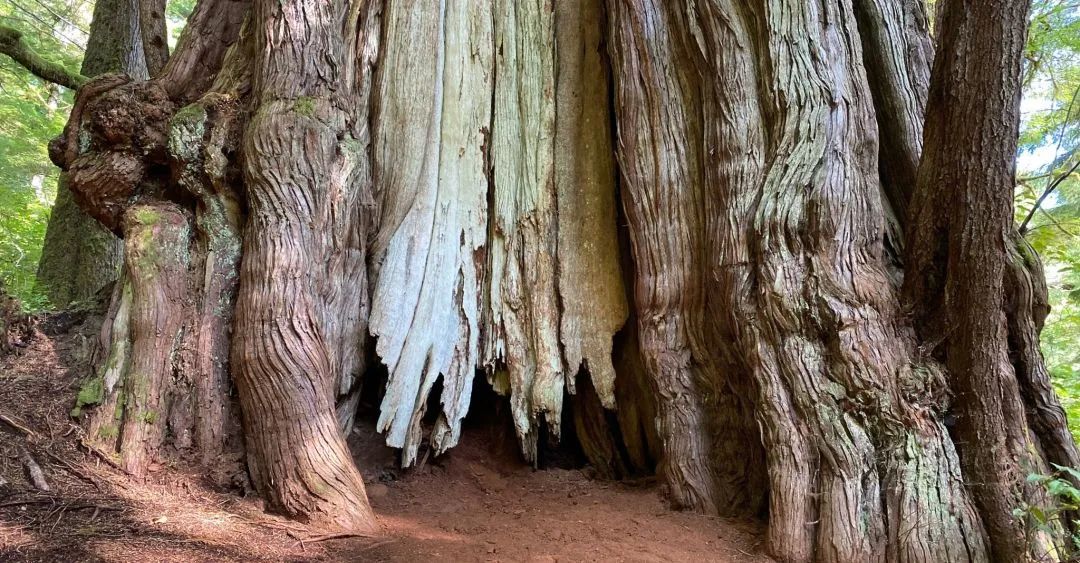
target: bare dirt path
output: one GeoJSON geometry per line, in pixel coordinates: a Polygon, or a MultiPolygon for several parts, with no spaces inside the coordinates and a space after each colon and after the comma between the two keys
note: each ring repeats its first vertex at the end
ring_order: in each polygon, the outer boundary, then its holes
{"type": "Polygon", "coordinates": [[[588,470],[532,470],[506,454],[496,455],[482,433],[469,433],[451,454],[407,472],[394,469],[392,455],[365,426],[349,437],[383,530],[374,538],[326,538],[287,520],[263,513],[258,499],[211,487],[204,476],[166,465],[158,468],[146,482],[137,483],[77,445],[78,430],[67,414],[73,401],[87,348],[86,335],[66,332],[53,338],[42,335],[20,354],[0,359],[0,413],[34,434],[30,436],[0,419],[0,561],[549,561],[769,561],[760,553],[761,524],[668,511],[653,483],[614,483],[588,479],[588,470]],[[20,458],[25,450],[42,468],[51,490],[34,490],[20,458]]]}

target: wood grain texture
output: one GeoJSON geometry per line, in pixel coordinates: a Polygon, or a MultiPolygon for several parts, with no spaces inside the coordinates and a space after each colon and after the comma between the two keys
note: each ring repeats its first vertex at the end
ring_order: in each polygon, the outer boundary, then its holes
{"type": "Polygon", "coordinates": [[[680,33],[678,8],[674,5],[646,0],[611,2],[611,55],[615,74],[619,161],[623,182],[623,202],[629,224],[635,264],[634,296],[642,360],[658,394],[657,429],[664,446],[660,467],[674,505],[716,514],[717,484],[710,458],[713,437],[704,400],[711,388],[703,338],[703,315],[705,311],[703,240],[704,187],[701,172],[700,91],[695,87],[696,75],[680,33]]]}
{"type": "Polygon", "coordinates": [[[469,407],[474,378],[481,369],[509,402],[524,457],[536,461],[538,441],[558,438],[568,392],[577,438],[603,473],[617,476],[659,469],[673,506],[724,515],[769,514],[766,549],[782,562],[1025,560],[1048,552],[1021,546],[1022,528],[1010,515],[1017,502],[1048,501],[1021,480],[1022,470],[1077,457],[1035,343],[1047,308],[1038,261],[1007,226],[1011,151],[1015,150],[1015,77],[969,56],[985,48],[1017,67],[1023,6],[947,0],[948,44],[928,96],[926,18],[915,0],[633,0],[585,1],[255,0],[202,0],[180,47],[157,79],[137,84],[115,77],[90,81],[79,94],[70,125],[49,153],[65,168],[83,207],[132,240],[128,275],[115,291],[104,338],[110,352],[86,392],[97,408],[90,427],[133,468],[145,467],[164,434],[175,447],[218,448],[230,372],[242,407],[250,473],[270,509],[327,527],[371,531],[374,519],[341,433],[354,418],[370,335],[389,374],[377,425],[410,466],[426,442],[436,454],[454,446],[469,407]],[[945,139],[955,129],[981,141],[959,151],[945,139]],[[156,397],[128,399],[146,371],[156,397]],[[896,289],[905,259],[908,303],[909,316],[896,289]],[[124,435],[101,422],[120,406],[124,435]],[[179,342],[178,362],[161,361],[163,351],[179,342]],[[932,120],[924,132],[917,120],[928,102],[932,120]],[[923,133],[928,147],[913,181],[923,133]],[[168,215],[167,230],[143,212],[168,215]],[[150,414],[165,408],[167,430],[150,414]]]}
{"type": "Polygon", "coordinates": [[[433,384],[442,376],[441,408],[431,438],[433,448],[439,453],[457,444],[461,421],[469,407],[473,379],[478,363],[484,250],[487,226],[488,176],[486,154],[491,122],[491,93],[494,81],[492,19],[489,5],[478,2],[391,2],[386,18],[387,47],[380,69],[375,141],[375,180],[381,220],[373,248],[375,282],[370,331],[378,340],[377,353],[390,372],[378,428],[387,432],[387,445],[403,448],[402,465],[412,465],[424,434],[421,424],[433,384]],[[433,56],[416,57],[417,49],[433,56]]]}
{"type": "Polygon", "coordinates": [[[336,292],[363,292],[356,278],[345,275],[364,185],[361,175],[368,157],[357,132],[363,130],[369,108],[346,73],[325,73],[326,67],[339,68],[354,64],[367,35],[378,28],[346,23],[348,16],[361,18],[377,6],[361,0],[358,12],[342,1],[279,3],[269,0],[255,3],[252,14],[256,51],[252,94],[257,107],[243,135],[243,165],[249,212],[245,228],[232,357],[243,414],[250,473],[271,508],[324,527],[367,532],[376,527],[362,482],[340,431],[333,403],[341,369],[338,331],[355,311],[330,308],[336,292]],[[340,30],[344,28],[358,30],[347,38],[340,30]]]}
{"type": "Polygon", "coordinates": [[[123,379],[123,414],[119,431],[121,464],[125,471],[137,476],[145,475],[163,442],[169,411],[168,399],[187,306],[190,220],[178,206],[168,204],[134,206],[125,213],[124,223],[125,245],[125,271],[129,276],[131,287],[130,333],[131,347],[123,379]]]}
{"type": "Polygon", "coordinates": [[[616,186],[609,84],[602,38],[606,31],[604,1],[584,0],[579,2],[555,2],[556,84],[556,127],[554,143],[554,179],[556,187],[558,226],[558,291],[560,299],[560,335],[568,384],[572,387],[576,373],[583,368],[588,372],[597,396],[606,409],[615,409],[615,370],[612,364],[612,340],[629,315],[620,263],[620,254],[616,232],[616,186]]]}
{"type": "Polygon", "coordinates": [[[456,444],[461,420],[469,406],[473,373],[480,367],[503,375],[525,456],[533,457],[541,416],[557,437],[564,392],[573,388],[565,375],[587,366],[605,406],[614,407],[614,370],[611,364],[612,337],[627,317],[615,233],[615,189],[605,77],[600,49],[602,12],[599,2],[559,7],[566,25],[556,29],[553,5],[542,2],[416,4],[390,3],[385,32],[387,47],[379,69],[375,151],[375,190],[380,225],[373,237],[371,274],[375,282],[370,331],[378,340],[377,353],[391,371],[379,424],[387,433],[387,444],[404,448],[403,464],[410,465],[425,433],[421,423],[435,382],[441,377],[440,411],[430,437],[436,453],[456,444]],[[415,57],[418,48],[434,57],[415,57]],[[562,69],[563,82],[557,84],[556,69],[562,69]]]}
{"type": "Polygon", "coordinates": [[[554,435],[558,436],[566,378],[559,344],[558,273],[556,269],[558,236],[557,205],[554,164],[555,118],[556,105],[554,12],[548,0],[501,1],[494,2],[496,48],[492,159],[494,187],[488,237],[489,244],[483,361],[491,369],[501,362],[509,376],[511,408],[517,432],[527,459],[533,459],[541,414],[554,435]]]}

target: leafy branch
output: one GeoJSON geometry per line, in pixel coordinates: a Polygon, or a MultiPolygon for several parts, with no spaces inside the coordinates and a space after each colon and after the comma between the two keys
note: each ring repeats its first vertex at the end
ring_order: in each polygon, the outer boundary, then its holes
{"type": "Polygon", "coordinates": [[[1066,179],[1080,167],[1080,159],[1078,159],[1063,173],[1052,180],[1037,199],[1032,207],[1028,212],[1020,225],[1019,230],[1022,233],[1026,232],[1028,225],[1047,197],[1066,179]]]}

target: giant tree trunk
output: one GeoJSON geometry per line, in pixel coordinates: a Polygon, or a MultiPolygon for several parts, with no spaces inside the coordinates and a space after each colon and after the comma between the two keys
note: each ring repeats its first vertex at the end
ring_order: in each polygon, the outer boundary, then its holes
{"type": "Polygon", "coordinates": [[[937,413],[944,392],[940,367],[917,356],[912,332],[902,323],[896,294],[883,268],[883,225],[872,98],[867,88],[852,6],[841,3],[816,7],[799,2],[756,2],[742,10],[719,2],[700,8],[696,22],[685,21],[692,13],[673,3],[615,2],[612,39],[619,92],[617,103],[622,168],[638,268],[655,268],[637,277],[637,306],[642,319],[643,352],[660,382],[660,422],[664,443],[666,477],[676,500],[699,509],[729,513],[747,506],[739,495],[765,494],[755,477],[766,472],[769,479],[769,550],[785,561],[858,561],[881,557],[949,561],[985,558],[983,530],[959,480],[956,451],[937,413]],[[756,416],[762,436],[756,439],[749,416],[756,416]],[[757,443],[764,446],[764,459],[750,454],[757,443]],[[710,447],[728,454],[714,461],[710,447]],[[908,530],[903,521],[927,524],[908,530]]]}
{"type": "MultiPolygon", "coordinates": [[[[935,332],[941,307],[944,279],[976,255],[965,245],[925,251],[927,237],[982,216],[986,228],[1008,233],[1007,196],[924,218],[939,160],[920,160],[931,47],[919,0],[587,1],[500,0],[491,2],[201,0],[179,49],[156,79],[139,84],[108,77],[84,86],[64,138],[53,150],[84,207],[127,240],[127,281],[117,288],[110,322],[91,429],[136,473],[167,442],[211,460],[221,448],[230,381],[237,385],[250,475],[270,508],[328,527],[370,530],[373,519],[341,432],[352,423],[369,335],[388,376],[377,427],[409,466],[425,444],[438,454],[456,445],[466,411],[493,407],[471,402],[472,380],[480,370],[508,400],[525,460],[535,461],[539,442],[573,431],[600,472],[618,477],[659,468],[673,505],[715,514],[769,514],[768,550],[782,561],[973,561],[1023,559],[1046,551],[1017,543],[1018,524],[1001,520],[1004,505],[1043,500],[1018,485],[1012,460],[987,465],[967,433],[986,417],[996,432],[1008,406],[1021,422],[1001,438],[1009,447],[1034,442],[1023,454],[1034,469],[1076,458],[1035,344],[1046,306],[1036,257],[1019,247],[980,256],[993,283],[970,294],[1001,326],[975,341],[935,332]],[[960,345],[1007,360],[975,378],[960,345]],[[908,284],[927,277],[906,315],[899,296],[906,260],[908,284]],[[971,398],[991,388],[1002,404],[985,410],[971,398]],[[103,432],[116,411],[123,422],[118,436],[103,432]],[[560,428],[564,408],[573,408],[573,428],[560,428]],[[954,436],[944,422],[956,413],[962,418],[954,436]]],[[[1023,18],[953,0],[986,22],[988,40],[1019,26],[1023,18]]],[[[998,165],[997,184],[1007,182],[1008,146],[973,147],[998,165]]],[[[942,149],[941,122],[927,125],[927,146],[942,149]]],[[[964,63],[942,57],[935,80],[964,63]]]]}
{"type": "Polygon", "coordinates": [[[161,80],[133,83],[116,75],[105,75],[80,90],[68,129],[50,148],[52,159],[69,163],[63,177],[71,185],[78,201],[96,220],[124,238],[125,261],[102,332],[101,347],[95,372],[85,381],[73,414],[78,416],[84,407],[97,406],[87,417],[88,439],[110,453],[116,451],[125,470],[141,476],[165,444],[180,450],[196,448],[200,462],[212,464],[238,429],[232,421],[228,359],[240,253],[240,225],[242,210],[235,178],[240,171],[225,155],[236,152],[242,109],[239,98],[249,90],[250,73],[245,42],[238,42],[226,62],[225,51],[236,38],[248,4],[229,0],[201,4],[192,17],[193,29],[214,34],[218,41],[204,42],[198,34],[184,34],[185,49],[170,60],[161,80]],[[89,146],[76,149],[80,135],[89,146]],[[177,112],[176,106],[194,102],[177,112]]]}
{"type": "Polygon", "coordinates": [[[369,220],[370,172],[367,160],[371,50],[378,27],[378,6],[370,1],[286,4],[257,0],[250,16],[257,62],[252,75],[254,110],[244,136],[244,178],[250,212],[245,231],[233,355],[234,371],[244,416],[250,471],[259,490],[270,503],[286,513],[347,529],[370,529],[375,525],[360,477],[339,430],[333,403],[343,374],[351,377],[362,335],[355,329],[366,289],[364,253],[365,224],[369,220]],[[346,68],[352,71],[327,73],[326,68],[346,68]]]}

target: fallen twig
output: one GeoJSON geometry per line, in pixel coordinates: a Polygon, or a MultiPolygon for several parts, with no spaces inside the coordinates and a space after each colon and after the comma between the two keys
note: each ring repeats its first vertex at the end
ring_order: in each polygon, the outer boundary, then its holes
{"type": "Polygon", "coordinates": [[[396,537],[382,541],[376,542],[354,551],[354,553],[358,553],[367,551],[398,541],[396,537]]]}
{"type": "Polygon", "coordinates": [[[25,447],[19,447],[19,458],[27,472],[31,484],[38,490],[47,492],[50,491],[50,487],[41,468],[33,458],[25,447]]]}
{"type": "Polygon", "coordinates": [[[122,511],[126,507],[109,505],[101,505],[89,503],[84,504],[78,504],[63,506],[64,510],[79,510],[93,508],[95,509],[95,513],[102,511],[122,511]]]}
{"type": "Polygon", "coordinates": [[[308,543],[314,543],[336,539],[357,538],[373,538],[377,537],[370,534],[347,532],[342,532],[340,533],[335,533],[308,537],[298,540],[301,544],[308,543]]]}
{"type": "Polygon", "coordinates": [[[7,507],[20,506],[36,504],[47,504],[55,502],[55,499],[48,498],[50,499],[27,499],[16,501],[11,501],[0,503],[0,508],[7,507]]]}
{"type": "Polygon", "coordinates": [[[0,413],[0,422],[9,427],[28,437],[38,437],[37,433],[26,426],[13,417],[2,413],[0,413]]]}
{"type": "Polygon", "coordinates": [[[64,470],[78,478],[91,484],[100,491],[103,487],[97,479],[83,473],[67,462],[50,451],[46,449],[45,452],[52,460],[64,470]]]}
{"type": "Polygon", "coordinates": [[[114,461],[105,453],[83,439],[78,440],[79,446],[100,459],[113,468],[127,475],[131,475],[128,471],[124,470],[121,466],[114,461]]]}

